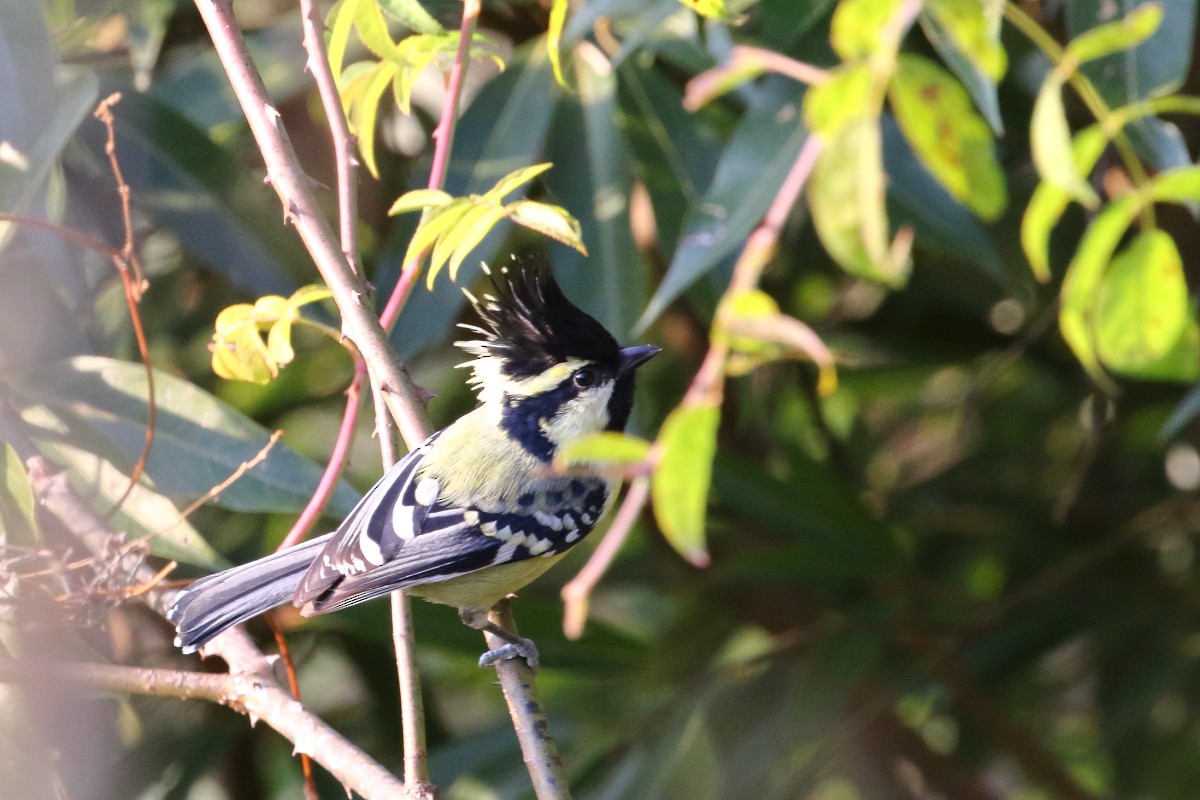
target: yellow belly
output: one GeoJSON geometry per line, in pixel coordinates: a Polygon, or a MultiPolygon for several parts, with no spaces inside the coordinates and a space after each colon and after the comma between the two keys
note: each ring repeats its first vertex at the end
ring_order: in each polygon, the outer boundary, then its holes
{"type": "Polygon", "coordinates": [[[474,611],[486,611],[507,595],[524,587],[558,562],[566,553],[547,557],[536,557],[484,569],[445,581],[414,586],[407,590],[409,594],[437,603],[474,611]]]}

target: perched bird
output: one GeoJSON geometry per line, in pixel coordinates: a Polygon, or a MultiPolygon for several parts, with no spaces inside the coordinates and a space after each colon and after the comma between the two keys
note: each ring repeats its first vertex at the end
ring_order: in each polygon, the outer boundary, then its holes
{"type": "Polygon", "coordinates": [[[536,666],[537,656],[533,643],[489,622],[486,612],[501,599],[538,577],[592,530],[611,503],[616,487],[602,476],[557,476],[547,469],[560,448],[595,432],[623,430],[632,409],[635,369],[660,351],[652,345],[621,348],[607,330],[566,298],[547,268],[530,267],[491,275],[494,293],[479,300],[467,293],[485,327],[465,326],[481,338],[455,343],[475,358],[462,366],[470,366],[480,405],[403,457],[369,490],[336,531],[273,555],[198,580],[179,593],[167,617],[177,625],[176,645],[190,653],[229,627],[290,601],[306,616],[332,612],[400,589],[434,602],[458,607],[464,623],[499,636],[509,644],[484,654],[480,666],[520,655],[536,666]]]}

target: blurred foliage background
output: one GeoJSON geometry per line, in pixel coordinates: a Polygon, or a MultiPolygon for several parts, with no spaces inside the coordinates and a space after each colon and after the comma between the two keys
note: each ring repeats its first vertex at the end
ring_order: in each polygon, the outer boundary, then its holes
{"type": "MultiPolygon", "coordinates": [[[[1200,785],[1200,510],[1199,391],[1179,382],[1089,375],[1057,330],[1061,281],[1093,213],[1072,205],[1050,239],[1050,281],[1038,282],[1020,245],[1021,217],[1040,179],[1030,138],[1035,103],[1053,64],[1010,24],[996,28],[1008,66],[997,81],[982,76],[924,22],[904,38],[904,52],[943,63],[961,78],[991,132],[1003,190],[982,221],[932,177],[887,110],[881,124],[888,218],[914,231],[911,276],[885,285],[835,264],[799,203],[760,284],[784,312],[809,324],[838,356],[838,390],[822,398],[811,363],[779,360],[731,381],[726,391],[707,519],[712,566],[698,570],[677,557],[646,514],[596,593],[584,637],[565,641],[558,589],[584,562],[599,535],[519,597],[516,617],[544,654],[538,682],[578,798],[1194,798],[1200,785]]],[[[119,247],[123,225],[93,104],[114,90],[118,156],[131,188],[137,247],[150,284],[141,307],[158,381],[159,429],[145,479],[111,524],[134,535],[154,531],[257,451],[271,428],[286,432],[266,463],[153,546],[183,563],[175,578],[255,557],[276,546],[313,486],[335,437],[353,364],[339,346],[317,335],[297,335],[297,360],[266,385],[217,380],[209,366],[213,320],[222,307],[313,283],[315,272],[263,178],[262,164],[194,7],[183,0],[0,0],[0,210],[54,221],[119,247]]],[[[632,431],[650,438],[681,396],[707,350],[710,323],[735,259],[805,142],[799,83],[768,73],[695,110],[684,110],[684,85],[746,43],[829,69],[841,61],[830,40],[834,0],[764,0],[731,4],[732,20],[705,18],[677,0],[590,0],[573,4],[562,39],[566,89],[555,82],[546,48],[549,2],[486,0],[480,26],[505,64],[473,60],[446,189],[482,194],[508,171],[548,160],[530,196],[564,207],[580,221],[589,257],[504,222],[482,241],[457,276],[416,290],[393,335],[442,426],[473,405],[451,343],[479,262],[544,252],[568,293],[627,343],[654,341],[667,351],[644,370],[632,431]]],[[[141,446],[146,391],[121,287],[108,260],[45,231],[0,223],[0,390],[45,452],[69,468],[74,488],[103,508],[112,504],[141,446]]],[[[0,787],[5,798],[296,798],[301,774],[285,740],[227,710],[198,702],[0,687],[0,787]]],[[[23,533],[7,518],[0,629],[4,652],[196,669],[171,647],[168,625],[134,603],[103,603],[102,576],[67,573],[21,581],[23,559],[39,549],[73,557],[51,522],[23,533]]],[[[415,608],[434,782],[453,800],[532,796],[493,675],[474,666],[482,642],[444,607],[415,608]]],[[[386,604],[374,603],[323,619],[285,619],[307,704],[387,765],[399,765],[397,701],[386,604]]],[[[394,198],[426,182],[443,81],[433,67],[414,79],[411,116],[384,108],[376,123],[378,180],[360,176],[362,258],[380,297],[394,285],[417,215],[387,216],[394,198]]],[[[305,67],[295,2],[236,3],[255,57],[310,174],[334,185],[327,128],[305,67]]],[[[1144,44],[1089,64],[1088,77],[1110,105],[1197,88],[1195,0],[1164,0],[1164,21],[1144,44]]],[[[1149,175],[1193,164],[1200,142],[1195,117],[1166,115],[1130,127],[1131,144],[1149,175]]],[[[1136,0],[1019,3],[1059,43],[1133,10],[1136,0]]],[[[366,414],[329,526],[382,471],[366,414]]],[[[1174,239],[1189,283],[1200,281],[1200,232],[1191,207],[1161,206],[1155,223],[1174,239]]],[[[1107,150],[1082,191],[1118,198],[1129,186],[1128,164],[1107,150]]],[[[459,2],[428,0],[422,5],[449,30],[458,29],[459,2]]],[[[1076,131],[1095,121],[1068,91],[1064,112],[1076,131]]],[[[319,774],[324,798],[343,791],[319,774]]],[[[348,62],[367,54],[352,41],[348,62]]]]}

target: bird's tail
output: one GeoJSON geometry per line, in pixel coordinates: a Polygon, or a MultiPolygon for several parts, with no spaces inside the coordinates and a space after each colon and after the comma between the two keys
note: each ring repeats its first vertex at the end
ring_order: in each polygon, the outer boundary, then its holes
{"type": "Polygon", "coordinates": [[[289,601],[303,576],[332,534],[329,534],[249,563],[197,580],[177,595],[167,617],[177,628],[176,645],[189,654],[230,627],[289,601]]]}

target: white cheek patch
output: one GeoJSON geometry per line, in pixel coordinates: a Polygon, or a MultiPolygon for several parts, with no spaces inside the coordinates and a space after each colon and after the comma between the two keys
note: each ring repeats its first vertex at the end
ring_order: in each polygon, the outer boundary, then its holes
{"type": "Polygon", "coordinates": [[[613,390],[612,381],[585,391],[564,405],[552,419],[542,421],[541,426],[543,432],[551,442],[560,447],[587,436],[603,431],[609,424],[608,406],[613,390]]]}

